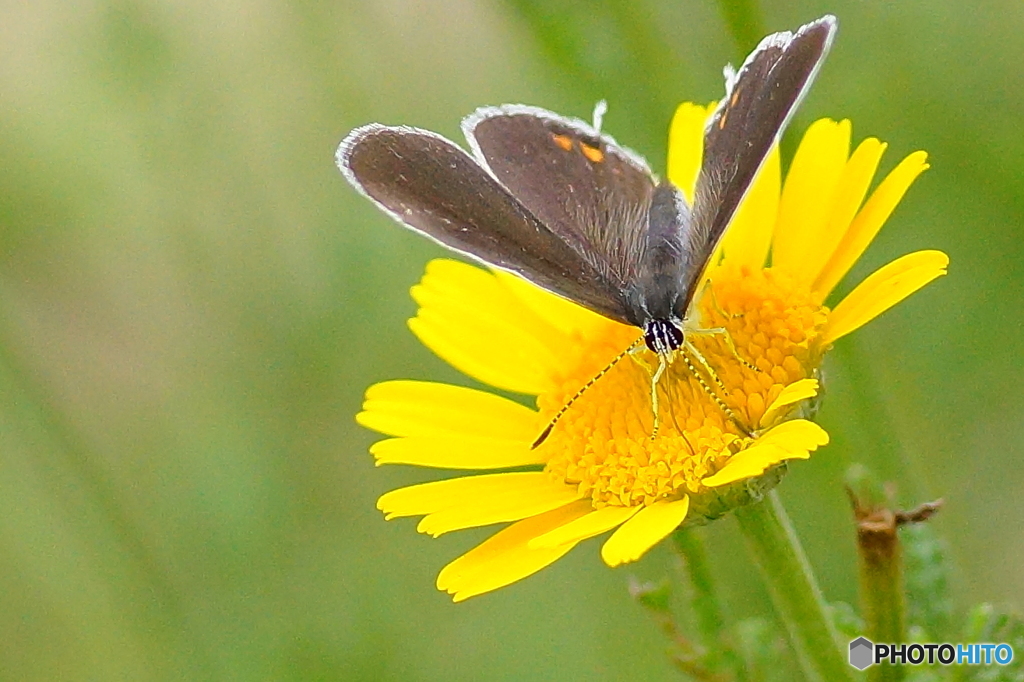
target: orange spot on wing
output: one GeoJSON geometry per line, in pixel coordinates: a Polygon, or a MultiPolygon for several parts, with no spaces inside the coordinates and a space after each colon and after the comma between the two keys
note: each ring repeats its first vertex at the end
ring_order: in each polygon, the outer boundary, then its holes
{"type": "Polygon", "coordinates": [[[719,121],[718,126],[720,129],[724,129],[728,115],[732,107],[735,107],[739,97],[739,87],[731,94],[729,106],[724,109],[720,120],[719,121]]]}
{"type": "Polygon", "coordinates": [[[552,138],[555,143],[565,151],[569,151],[572,149],[573,143],[572,139],[566,135],[557,135],[553,134],[552,138]]]}
{"type": "Polygon", "coordinates": [[[580,145],[581,150],[588,160],[589,160],[593,163],[601,163],[604,159],[604,153],[599,149],[585,144],[581,142],[580,145]]]}

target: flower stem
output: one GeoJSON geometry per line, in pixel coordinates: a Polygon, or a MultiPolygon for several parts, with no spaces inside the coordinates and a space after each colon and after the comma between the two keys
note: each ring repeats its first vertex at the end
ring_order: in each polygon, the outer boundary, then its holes
{"type": "Polygon", "coordinates": [[[676,622],[670,606],[671,586],[667,580],[657,584],[639,582],[631,579],[629,590],[631,595],[640,605],[646,609],[672,644],[672,662],[690,678],[704,682],[719,682],[723,679],[704,664],[705,652],[682,633],[676,622]]]}
{"type": "Polygon", "coordinates": [[[691,603],[696,620],[698,630],[706,646],[712,647],[722,640],[725,627],[725,620],[714,584],[713,572],[710,564],[701,528],[684,527],[676,530],[672,536],[673,545],[683,560],[693,591],[691,603]]]}
{"type": "MultiPolygon", "coordinates": [[[[858,529],[858,547],[861,557],[861,588],[864,612],[868,637],[874,642],[888,642],[901,643],[906,641],[904,588],[903,583],[902,558],[894,522],[888,532],[876,532],[862,527],[858,529]]],[[[905,679],[906,667],[883,664],[872,667],[868,678],[874,682],[898,682],[905,679]]]]}
{"type": "MultiPolygon", "coordinates": [[[[850,497],[856,523],[860,573],[862,611],[865,621],[865,635],[874,643],[902,643],[906,641],[906,604],[903,571],[902,549],[897,531],[903,513],[890,510],[892,492],[878,482],[869,469],[856,464],[847,471],[847,492],[850,497]]],[[[883,664],[870,667],[867,674],[869,682],[899,682],[906,678],[906,667],[883,664]]]]}
{"type": "Polygon", "coordinates": [[[697,632],[706,652],[704,661],[709,669],[725,674],[728,679],[743,679],[743,661],[735,648],[733,638],[729,632],[720,594],[717,589],[705,541],[704,529],[695,525],[675,529],[672,535],[672,543],[689,578],[689,603],[696,625],[697,632]]]}
{"type": "Polygon", "coordinates": [[[852,681],[851,669],[838,645],[838,639],[821,593],[799,541],[776,492],[772,491],[763,501],[734,510],[750,550],[760,568],[774,606],[789,635],[789,639],[807,679],[816,682],[852,681]]]}

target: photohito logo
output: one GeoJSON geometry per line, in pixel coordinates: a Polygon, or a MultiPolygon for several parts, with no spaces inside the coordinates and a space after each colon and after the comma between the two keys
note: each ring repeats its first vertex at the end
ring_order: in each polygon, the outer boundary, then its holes
{"type": "Polygon", "coordinates": [[[859,670],[863,670],[872,665],[887,662],[891,665],[917,665],[938,663],[942,665],[1007,665],[1013,660],[1014,654],[1012,647],[1005,643],[974,643],[970,644],[932,643],[888,644],[874,643],[864,637],[859,637],[849,643],[849,664],[859,670]]]}

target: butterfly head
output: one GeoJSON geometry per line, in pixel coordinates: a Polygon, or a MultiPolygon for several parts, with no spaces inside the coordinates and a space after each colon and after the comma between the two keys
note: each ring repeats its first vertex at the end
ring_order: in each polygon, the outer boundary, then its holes
{"type": "Polygon", "coordinates": [[[684,334],[680,325],[674,321],[667,319],[653,319],[644,324],[644,342],[649,350],[661,356],[669,355],[683,345],[684,334]]]}

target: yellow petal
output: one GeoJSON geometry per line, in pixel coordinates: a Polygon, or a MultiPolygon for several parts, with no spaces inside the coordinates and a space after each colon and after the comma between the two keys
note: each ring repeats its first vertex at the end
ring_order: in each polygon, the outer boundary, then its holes
{"type": "Polygon", "coordinates": [[[866,249],[900,201],[915,179],[928,168],[926,152],[919,151],[909,155],[883,180],[856,216],[812,286],[820,301],[824,301],[866,249]]]}
{"type": "Polygon", "coordinates": [[[772,265],[795,275],[805,277],[806,259],[817,235],[825,228],[828,210],[849,156],[851,126],[848,120],[838,122],[828,119],[819,119],[808,128],[795,155],[785,181],[779,206],[778,224],[775,232],[772,254],[772,265]]]}
{"type": "Polygon", "coordinates": [[[949,258],[942,251],[926,250],[908,254],[882,267],[859,284],[829,315],[828,325],[823,336],[823,344],[829,344],[862,326],[939,276],[946,274],[949,258]]]}
{"type": "Polygon", "coordinates": [[[525,500],[547,499],[551,496],[566,496],[564,504],[580,497],[574,487],[556,482],[547,474],[542,471],[518,471],[510,473],[486,474],[439,480],[402,487],[381,496],[376,506],[384,513],[385,518],[390,519],[400,516],[417,516],[421,514],[431,514],[451,509],[466,509],[484,506],[495,500],[513,499],[519,497],[525,500]]]}
{"type": "Polygon", "coordinates": [[[581,497],[574,488],[554,483],[549,479],[547,486],[538,486],[532,489],[478,497],[457,506],[448,508],[425,516],[417,526],[417,531],[436,537],[452,531],[519,520],[537,515],[563,506],[581,497]]]}
{"type": "Polygon", "coordinates": [[[603,533],[622,524],[634,515],[641,507],[606,506],[591,512],[584,516],[534,539],[528,544],[532,548],[548,548],[555,547],[569,543],[575,544],[583,540],[603,533]]]}
{"type": "Polygon", "coordinates": [[[689,498],[685,497],[680,500],[672,501],[660,501],[643,508],[615,531],[602,547],[601,555],[606,564],[612,567],[638,559],[652,547],[667,536],[685,520],[689,504],[689,498]]]}
{"type": "Polygon", "coordinates": [[[441,468],[464,469],[493,469],[530,465],[545,464],[545,459],[538,454],[539,450],[531,449],[529,441],[512,441],[481,437],[418,437],[396,438],[379,441],[369,448],[377,464],[401,464],[441,468]]]}
{"type": "Polygon", "coordinates": [[[453,595],[456,602],[505,586],[528,576],[552,563],[572,549],[574,542],[556,547],[532,549],[528,546],[531,540],[588,513],[591,508],[590,503],[579,501],[540,515],[522,520],[509,526],[446,566],[438,575],[436,587],[453,595]]]}
{"type": "Polygon", "coordinates": [[[605,334],[608,327],[623,326],[590,310],[547,291],[513,274],[496,270],[495,275],[499,282],[527,307],[546,322],[567,336],[575,336],[585,338],[594,338],[605,334]]]}
{"type": "Polygon", "coordinates": [[[393,436],[475,436],[506,440],[532,442],[538,431],[538,417],[536,412],[509,399],[483,391],[432,382],[397,380],[384,382],[371,386],[366,393],[363,409],[356,417],[357,422],[365,427],[393,436]]]}
{"type": "Polygon", "coordinates": [[[715,475],[703,479],[702,483],[709,488],[713,488],[760,475],[771,466],[788,458],[806,458],[810,455],[805,451],[792,452],[776,445],[754,445],[730,458],[727,464],[715,475]]]}
{"type": "Polygon", "coordinates": [[[813,240],[805,250],[806,260],[803,266],[806,281],[813,282],[818,278],[847,231],[863,202],[887,145],[874,138],[868,138],[861,142],[846,164],[827,212],[825,227],[809,237],[813,240]]]}
{"type": "Polygon", "coordinates": [[[758,438],[757,443],[767,445],[776,445],[794,451],[812,451],[828,443],[829,439],[828,433],[819,425],[811,421],[803,419],[795,419],[780,424],[758,438]]]}
{"type": "Polygon", "coordinates": [[[489,272],[476,267],[448,260],[435,260],[430,263],[421,282],[412,288],[412,295],[420,306],[417,316],[409,321],[410,328],[427,347],[461,371],[483,382],[508,390],[536,395],[550,388],[550,374],[564,362],[560,352],[567,341],[562,334],[525,306],[489,272]]]}
{"type": "Polygon", "coordinates": [[[667,171],[668,179],[683,192],[688,202],[692,205],[696,180],[702,161],[705,125],[708,117],[714,110],[718,103],[714,102],[706,106],[689,103],[683,103],[677,108],[670,127],[669,138],[667,171]]]}
{"type": "Polygon", "coordinates": [[[755,179],[749,191],[740,205],[724,237],[723,246],[726,264],[759,269],[765,264],[776,223],[780,196],[781,174],[781,162],[777,144],[770,153],[755,179]]]}
{"type": "Polygon", "coordinates": [[[498,330],[467,326],[458,328],[453,325],[451,316],[438,316],[434,310],[424,310],[408,321],[409,328],[421,342],[442,359],[466,375],[489,385],[506,390],[531,395],[536,395],[550,390],[549,378],[542,361],[536,362],[538,356],[530,357],[526,354],[532,348],[535,352],[539,347],[528,342],[523,343],[528,337],[521,329],[518,333],[508,330],[509,334],[494,336],[498,330]],[[501,339],[493,343],[494,338],[501,339]]]}
{"type": "Polygon", "coordinates": [[[703,479],[702,483],[708,487],[716,487],[759,475],[775,464],[788,459],[807,459],[810,452],[828,443],[829,438],[827,432],[815,423],[800,419],[789,421],[779,425],[757,440],[755,444],[731,457],[723,468],[714,475],[703,479]]]}
{"type": "Polygon", "coordinates": [[[786,386],[768,407],[760,422],[761,427],[770,424],[783,414],[787,408],[817,395],[819,388],[819,382],[815,379],[800,379],[786,386]]]}
{"type": "Polygon", "coordinates": [[[436,536],[452,530],[521,519],[562,506],[580,497],[575,487],[557,483],[545,472],[516,472],[465,477],[431,482],[394,490],[382,496],[376,504],[388,518],[426,514],[417,530],[436,536]]]}

